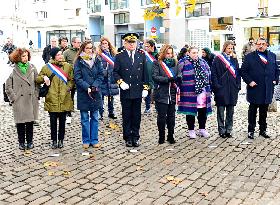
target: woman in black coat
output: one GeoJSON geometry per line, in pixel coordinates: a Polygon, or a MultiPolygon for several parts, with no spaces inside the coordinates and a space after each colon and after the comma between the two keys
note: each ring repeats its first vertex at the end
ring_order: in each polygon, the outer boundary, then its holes
{"type": "Polygon", "coordinates": [[[180,72],[177,66],[177,62],[174,57],[174,52],[173,48],[169,45],[164,45],[161,49],[159,55],[158,62],[154,62],[152,73],[152,77],[155,83],[154,98],[156,104],[158,116],[157,117],[157,123],[159,134],[159,144],[163,144],[165,141],[165,128],[167,123],[168,132],[167,140],[170,144],[174,144],[175,142],[173,135],[174,135],[175,119],[175,110],[177,89],[177,85],[181,78],[180,72]],[[168,75],[164,69],[162,64],[164,64],[169,68],[173,75],[168,75]]]}
{"type": "Polygon", "coordinates": [[[239,67],[237,57],[232,53],[234,44],[232,41],[226,41],[223,46],[222,53],[216,56],[213,62],[211,71],[212,85],[212,89],[214,93],[215,97],[214,99],[216,103],[217,109],[217,114],[218,128],[219,134],[222,138],[231,137],[231,133],[233,125],[233,121],[234,107],[237,103],[238,97],[238,93],[241,88],[241,79],[239,73],[239,67]],[[224,113],[226,109],[226,120],[224,120],[224,113]]]}
{"type": "Polygon", "coordinates": [[[204,59],[206,61],[210,68],[211,69],[213,62],[213,61],[215,57],[215,56],[211,51],[209,48],[206,47],[202,49],[202,59],[204,59]]]}
{"type": "Polygon", "coordinates": [[[108,38],[103,37],[100,39],[100,43],[97,49],[97,54],[101,57],[102,61],[103,71],[104,76],[103,80],[101,84],[102,102],[102,106],[99,110],[100,118],[100,120],[103,120],[104,106],[104,97],[107,96],[108,100],[108,117],[112,119],[116,119],[117,118],[114,113],[114,96],[119,94],[119,87],[115,81],[113,75],[114,64],[109,63],[108,58],[111,59],[113,63],[115,56],[117,52],[116,50],[111,43],[108,38]],[[106,56],[108,57],[107,59],[106,56]]]}

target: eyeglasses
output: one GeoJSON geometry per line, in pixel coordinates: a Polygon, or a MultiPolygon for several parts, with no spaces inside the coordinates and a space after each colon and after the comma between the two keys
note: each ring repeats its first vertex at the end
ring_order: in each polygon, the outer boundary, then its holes
{"type": "Polygon", "coordinates": [[[93,47],[85,47],[85,49],[93,49],[93,47]]]}
{"type": "Polygon", "coordinates": [[[81,42],[75,42],[73,43],[77,43],[81,44],[81,42]]]}

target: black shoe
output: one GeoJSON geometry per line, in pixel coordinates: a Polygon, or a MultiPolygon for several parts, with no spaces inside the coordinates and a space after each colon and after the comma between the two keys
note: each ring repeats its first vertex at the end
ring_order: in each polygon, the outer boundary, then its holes
{"type": "Polygon", "coordinates": [[[232,137],[231,133],[227,133],[224,135],[228,138],[231,138],[232,137]]]}
{"type": "Polygon", "coordinates": [[[60,140],[59,139],[57,147],[61,149],[62,148],[64,147],[63,142],[64,141],[60,140]]]}
{"type": "Polygon", "coordinates": [[[126,140],[126,147],[132,147],[133,146],[132,141],[128,140],[127,142],[126,140]]]}
{"type": "Polygon", "coordinates": [[[227,138],[226,134],[220,134],[218,135],[222,138],[227,138]]]}
{"type": "Polygon", "coordinates": [[[52,149],[56,149],[57,147],[57,141],[53,141],[51,147],[52,149]]]}
{"type": "Polygon", "coordinates": [[[139,147],[140,145],[140,144],[139,140],[134,140],[136,141],[132,141],[134,142],[132,143],[134,147],[139,147]]]}
{"type": "Polygon", "coordinates": [[[35,126],[39,126],[39,122],[38,121],[34,121],[33,125],[35,126]]]}
{"type": "Polygon", "coordinates": [[[25,144],[23,143],[19,143],[19,149],[21,150],[25,150],[25,144]]]}
{"type": "Polygon", "coordinates": [[[165,139],[163,138],[159,138],[158,143],[161,144],[165,143],[165,139]]]}
{"type": "Polygon", "coordinates": [[[260,132],[259,135],[265,138],[270,138],[269,134],[268,136],[267,133],[265,131],[264,132],[260,132]]]}
{"type": "Polygon", "coordinates": [[[248,138],[250,139],[254,139],[254,132],[248,132],[248,138]]]}
{"type": "Polygon", "coordinates": [[[32,142],[31,143],[27,143],[26,149],[29,150],[34,148],[34,146],[32,142]]]}
{"type": "Polygon", "coordinates": [[[98,119],[102,121],[103,121],[103,117],[102,116],[98,119]]]}
{"type": "Polygon", "coordinates": [[[167,137],[167,141],[171,144],[175,144],[176,141],[174,140],[173,136],[171,137],[167,137]]]}
{"type": "Polygon", "coordinates": [[[117,117],[112,113],[107,116],[112,119],[117,119],[117,117]]]}

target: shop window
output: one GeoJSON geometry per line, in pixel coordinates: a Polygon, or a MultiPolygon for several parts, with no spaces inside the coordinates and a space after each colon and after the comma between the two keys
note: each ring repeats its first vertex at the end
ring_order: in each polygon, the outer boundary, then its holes
{"type": "Polygon", "coordinates": [[[149,5],[153,3],[152,0],[141,0],[141,6],[149,5]]]}
{"type": "Polygon", "coordinates": [[[206,1],[202,3],[196,3],[195,7],[193,12],[191,13],[188,12],[187,9],[190,5],[187,5],[185,8],[185,16],[186,18],[191,17],[208,16],[212,15],[211,14],[211,2],[206,1]]]}

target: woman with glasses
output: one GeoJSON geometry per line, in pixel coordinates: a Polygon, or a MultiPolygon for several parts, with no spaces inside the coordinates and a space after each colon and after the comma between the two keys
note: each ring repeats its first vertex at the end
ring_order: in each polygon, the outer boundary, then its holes
{"type": "Polygon", "coordinates": [[[239,72],[239,68],[238,61],[235,54],[233,52],[233,48],[234,44],[233,41],[226,41],[223,46],[222,53],[217,55],[214,60],[212,66],[212,71],[211,75],[212,79],[212,89],[215,96],[214,100],[215,100],[217,108],[217,114],[218,130],[220,137],[224,138],[231,137],[231,134],[233,125],[233,121],[234,107],[237,103],[238,97],[238,93],[241,88],[241,78],[239,72]]]}
{"type": "Polygon", "coordinates": [[[76,58],[74,62],[74,76],[76,84],[77,92],[77,107],[80,111],[82,130],[82,138],[83,148],[87,150],[90,145],[96,148],[100,147],[98,136],[98,111],[100,108],[102,103],[100,87],[103,79],[103,69],[100,57],[94,54],[93,48],[93,44],[89,41],[85,41],[81,46],[77,54],[76,58]]]}

